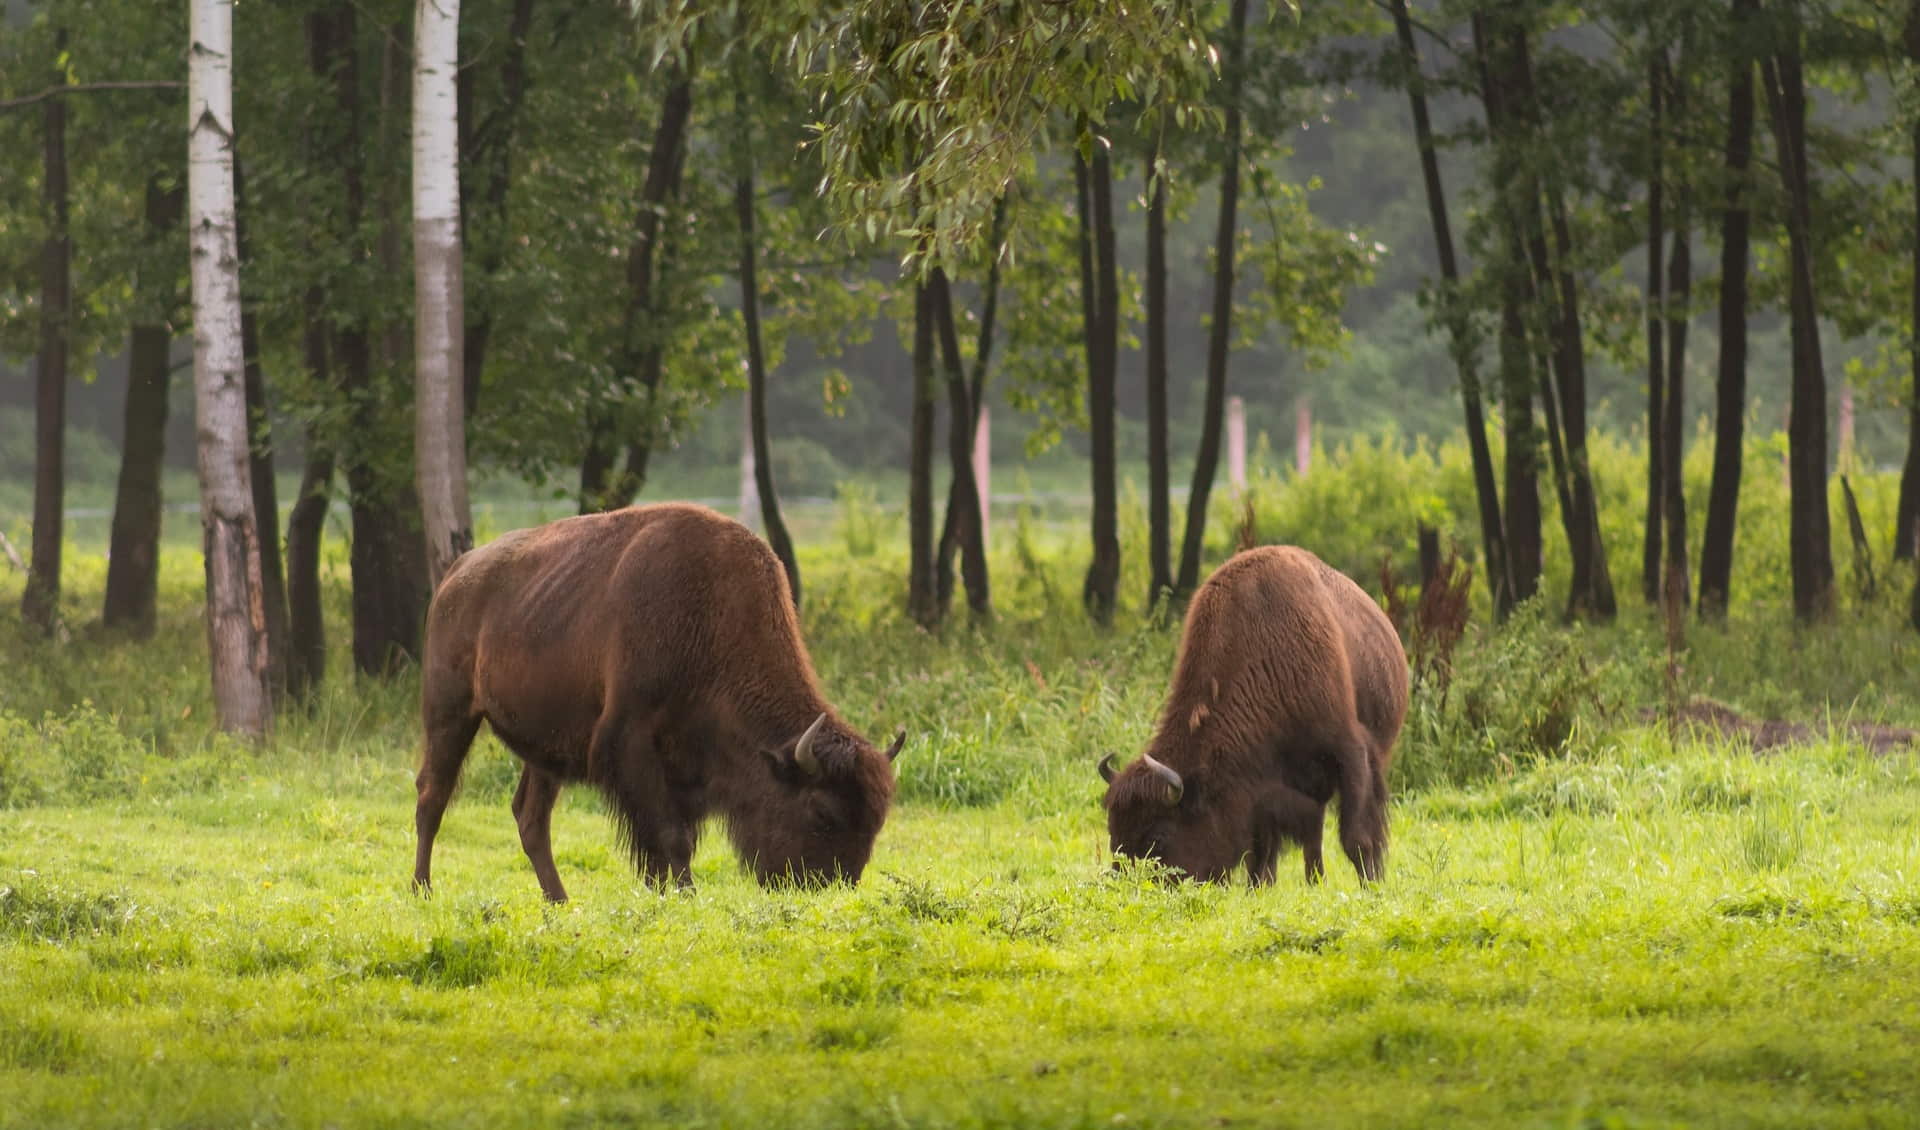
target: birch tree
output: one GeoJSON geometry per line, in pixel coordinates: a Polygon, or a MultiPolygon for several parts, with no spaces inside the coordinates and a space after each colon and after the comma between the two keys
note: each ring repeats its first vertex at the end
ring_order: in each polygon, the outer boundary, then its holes
{"type": "Polygon", "coordinates": [[[412,178],[415,287],[416,405],[416,473],[426,536],[429,586],[436,586],[456,558],[473,544],[465,468],[462,260],[460,230],[456,88],[459,0],[419,0],[416,11],[412,114],[412,178]]]}
{"type": "Polygon", "coordinates": [[[233,154],[231,0],[192,0],[190,12],[188,197],[194,336],[194,376],[209,641],[214,695],[220,727],[255,737],[264,735],[272,721],[266,615],[264,609],[259,531],[249,483],[247,417],[244,385],[233,154]]]}

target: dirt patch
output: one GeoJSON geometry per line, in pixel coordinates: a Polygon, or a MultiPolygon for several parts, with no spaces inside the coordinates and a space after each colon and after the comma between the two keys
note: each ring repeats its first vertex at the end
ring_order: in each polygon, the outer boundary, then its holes
{"type": "MultiPolygon", "coordinates": [[[[1674,721],[1679,729],[1715,735],[1727,740],[1746,739],[1755,752],[1812,744],[1827,739],[1828,730],[1806,723],[1775,719],[1751,719],[1723,704],[1706,700],[1695,700],[1680,708],[1674,721]]],[[[1874,723],[1850,721],[1833,725],[1833,734],[1844,735],[1878,756],[1909,749],[1920,743],[1920,731],[1874,723]]],[[[1638,713],[1642,722],[1659,723],[1665,719],[1665,712],[1655,708],[1644,708],[1638,713]]]]}

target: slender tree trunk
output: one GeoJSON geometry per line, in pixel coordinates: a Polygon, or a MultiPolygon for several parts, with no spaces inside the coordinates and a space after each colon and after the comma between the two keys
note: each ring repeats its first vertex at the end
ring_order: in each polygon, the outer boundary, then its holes
{"type": "MultiPolygon", "coordinates": [[[[1166,178],[1157,168],[1162,150],[1157,141],[1148,156],[1144,173],[1147,183],[1146,236],[1146,404],[1148,439],[1149,511],[1149,607],[1155,607],[1173,588],[1169,486],[1166,218],[1166,178]]],[[[1165,134],[1165,112],[1160,113],[1157,129],[1165,134]]]]}
{"type": "Polygon", "coordinates": [[[1121,558],[1117,532],[1117,477],[1115,435],[1118,304],[1111,164],[1106,145],[1095,144],[1089,174],[1097,296],[1097,318],[1090,330],[1094,338],[1090,351],[1096,359],[1089,372],[1087,399],[1091,441],[1092,509],[1091,522],[1092,554],[1083,589],[1083,599],[1093,619],[1102,625],[1111,621],[1116,603],[1121,558]]]}
{"type": "MultiPolygon", "coordinates": [[[[47,98],[43,108],[43,213],[46,229],[41,255],[41,305],[36,369],[35,482],[30,565],[22,599],[22,617],[27,625],[43,636],[52,636],[59,619],[63,540],[65,407],[72,304],[70,277],[69,195],[66,150],[66,110],[63,98],[47,98]]],[[[56,50],[64,54],[67,34],[62,30],[56,34],[56,50]]]]}
{"type": "Polygon", "coordinates": [[[644,488],[654,439],[652,411],[664,373],[665,344],[659,281],[667,264],[664,229],[661,222],[665,208],[678,197],[687,146],[687,128],[691,105],[691,69],[680,71],[665,98],[654,137],[636,225],[636,239],[629,253],[629,291],[624,354],[631,371],[636,372],[648,406],[648,417],[639,432],[627,438],[625,466],[612,505],[624,505],[644,488]]]}
{"type": "MultiPolygon", "coordinates": [[[[968,394],[969,450],[974,443],[985,402],[985,390],[997,310],[1000,276],[1000,250],[1006,238],[1007,198],[1003,194],[996,202],[990,232],[989,244],[993,252],[983,292],[981,315],[968,394]]],[[[954,558],[959,549],[960,523],[959,478],[951,480],[942,529],[936,553],[936,589],[939,606],[944,609],[950,606],[954,582],[954,558]]],[[[984,554],[986,532],[982,529],[982,549],[984,554]]],[[[980,513],[988,513],[984,502],[980,513]]]]}
{"type": "Polygon", "coordinates": [[[264,736],[272,722],[266,615],[263,603],[259,532],[247,475],[247,424],[240,319],[241,315],[232,140],[232,4],[224,0],[194,0],[190,9],[189,172],[188,202],[194,315],[196,407],[212,682],[220,727],[254,737],[264,736]]]}
{"type": "MultiPolygon", "coordinates": [[[[172,269],[143,273],[136,282],[142,307],[140,322],[132,327],[129,355],[129,380],[124,414],[122,457],[113,515],[102,625],[148,639],[155,629],[158,550],[163,518],[163,501],[160,487],[171,380],[169,315],[178,303],[177,276],[172,269]]],[[[148,180],[145,197],[146,235],[151,244],[160,245],[179,227],[185,198],[182,187],[166,188],[156,175],[148,180]]]]}
{"type": "MultiPolygon", "coordinates": [[[[309,430],[301,483],[288,519],[286,541],[289,628],[285,664],[287,693],[296,701],[303,701],[321,684],[325,669],[326,650],[319,567],[319,548],[330,503],[330,487],[334,472],[332,451],[314,429],[309,430]]],[[[332,377],[327,348],[322,299],[317,288],[307,294],[304,351],[309,378],[319,387],[331,387],[332,377]]]]}
{"type": "MultiPolygon", "coordinates": [[[[1553,342],[1552,369],[1557,388],[1557,411],[1563,439],[1572,510],[1567,522],[1572,570],[1568,607],[1569,616],[1610,620],[1618,611],[1598,519],[1587,449],[1586,390],[1583,341],[1570,225],[1561,189],[1549,171],[1544,187],[1530,174],[1527,189],[1537,238],[1539,209],[1543,200],[1552,229],[1554,262],[1549,272],[1543,239],[1535,238],[1532,252],[1543,298],[1548,306],[1553,342]]],[[[1510,78],[1505,88],[1515,99],[1509,115],[1515,129],[1529,142],[1537,144],[1544,136],[1525,28],[1515,22],[1504,29],[1510,78]]]]}
{"type": "Polygon", "coordinates": [[[1753,60],[1741,45],[1759,9],[1759,0],[1733,0],[1730,41],[1736,48],[1729,81],[1729,129],[1725,152],[1726,186],[1723,199],[1718,332],[1719,340],[1713,466],[1701,553],[1698,604],[1701,615],[1721,620],[1727,613],[1734,546],[1735,523],[1742,465],[1746,400],[1747,312],[1750,219],[1747,198],[1754,120],[1753,60]]]}
{"type": "MultiPolygon", "coordinates": [[[[1666,342],[1668,353],[1659,455],[1662,464],[1663,512],[1665,527],[1665,569],[1672,574],[1682,608],[1690,603],[1688,549],[1683,458],[1685,416],[1685,355],[1688,335],[1691,280],[1691,187],[1683,182],[1676,185],[1673,233],[1666,302],[1667,306],[1666,342]]],[[[1678,69],[1669,72],[1671,117],[1677,128],[1685,127],[1685,76],[1689,58],[1683,41],[1678,69]]]]}
{"type": "Polygon", "coordinates": [[[802,598],[801,577],[792,541],[781,512],[774,478],[765,407],[767,372],[762,343],[757,282],[755,205],[751,125],[742,101],[736,100],[740,170],[735,189],[735,208],[740,237],[739,274],[742,314],[747,346],[749,421],[754,462],[754,475],[762,522],[767,539],[787,574],[792,600],[797,608],[802,598]]]}
{"type": "MultiPolygon", "coordinates": [[[[268,648],[267,675],[270,687],[277,696],[284,690],[287,607],[278,532],[278,511],[270,412],[262,364],[256,314],[250,306],[242,286],[241,334],[247,423],[249,485],[260,533],[261,582],[268,648]]],[[[237,247],[242,268],[248,267],[252,261],[244,167],[236,158],[234,173],[237,247]]]]}
{"type": "Polygon", "coordinates": [[[1813,287],[1811,232],[1811,186],[1805,151],[1805,103],[1796,8],[1788,7],[1795,18],[1791,42],[1762,65],[1768,101],[1787,194],[1790,255],[1790,307],[1793,373],[1789,427],[1790,557],[1796,617],[1805,620],[1821,619],[1833,609],[1833,571],[1826,487],[1827,469],[1825,384],[1813,287]]]}
{"type": "Polygon", "coordinates": [[[415,292],[415,465],[425,531],[428,586],[435,589],[456,558],[473,546],[473,532],[467,494],[465,447],[464,297],[463,292],[456,83],[460,0],[418,0],[415,19],[415,63],[413,75],[412,185],[415,292]]]}
{"type": "MultiPolygon", "coordinates": [[[[382,677],[418,656],[428,592],[417,498],[410,469],[381,464],[392,453],[373,449],[386,418],[406,401],[376,373],[374,335],[366,321],[358,318],[343,336],[340,363],[353,413],[354,434],[344,460],[352,509],[353,653],[358,671],[382,677]]],[[[406,120],[403,103],[410,73],[403,46],[411,38],[404,23],[381,30],[380,119],[376,128],[382,150],[396,155],[404,151],[395,135],[406,120]]],[[[392,277],[401,271],[402,238],[398,223],[406,195],[390,177],[380,182],[377,212],[381,218],[371,257],[377,270],[392,277]]],[[[379,372],[404,373],[409,355],[405,323],[396,317],[379,332],[379,372]]],[[[354,157],[349,184],[349,211],[355,231],[360,227],[361,206],[351,201],[363,171],[354,157]]],[[[352,44],[351,16],[342,15],[349,30],[345,42],[352,44]]],[[[349,120],[358,123],[357,94],[349,120]]]]}
{"type": "Polygon", "coordinates": [[[923,628],[937,627],[940,617],[933,557],[932,504],[932,457],[934,426],[934,320],[930,293],[925,282],[915,282],[915,312],[912,357],[913,400],[910,439],[909,539],[910,543],[908,615],[923,628]]]}
{"type": "Polygon", "coordinates": [[[950,465],[957,503],[956,536],[961,558],[961,569],[971,614],[977,621],[991,618],[992,610],[978,490],[971,459],[974,414],[961,358],[949,282],[943,268],[934,267],[927,284],[941,354],[944,359],[949,402],[949,435],[950,465]]]}
{"type": "Polygon", "coordinates": [[[1234,254],[1241,139],[1241,94],[1244,84],[1244,43],[1248,0],[1232,0],[1227,33],[1225,68],[1226,100],[1219,212],[1216,230],[1212,305],[1209,329],[1205,397],[1198,450],[1188,501],[1180,564],[1174,587],[1175,604],[1183,604],[1198,586],[1208,501],[1219,457],[1220,437],[1224,408],[1234,283],[1234,254]]]}
{"type": "MultiPolygon", "coordinates": [[[[1911,384],[1908,417],[1909,441],[1901,479],[1896,513],[1896,528],[1893,555],[1896,560],[1914,560],[1917,554],[1916,544],[1920,539],[1920,239],[1912,244],[1912,292],[1910,296],[1910,352],[1911,384]]],[[[1910,0],[1904,31],[1904,41],[1910,63],[1920,65],[1920,0],[1910,0]]],[[[1910,150],[1915,169],[1920,171],[1920,120],[1916,120],[1910,130],[1910,150]]],[[[1920,224],[1920,175],[1915,175],[1912,186],[1915,221],[1920,224]]],[[[1916,587],[1916,615],[1920,617],[1920,587],[1916,587]]]]}
{"type": "Polygon", "coordinates": [[[1459,278],[1444,192],[1407,0],[1392,0],[1393,15],[1402,58],[1407,71],[1412,115],[1442,279],[1443,317],[1449,330],[1451,350],[1459,377],[1479,510],[1488,583],[1496,615],[1502,619],[1513,605],[1506,570],[1507,553],[1500,504],[1486,431],[1472,332],[1459,297],[1459,278]]]}
{"type": "Polygon", "coordinates": [[[1508,107],[1512,62],[1493,53],[1511,53],[1505,39],[1491,34],[1486,16],[1474,13],[1472,27],[1482,96],[1494,153],[1495,180],[1503,194],[1500,204],[1509,221],[1500,225],[1502,239],[1500,251],[1501,316],[1499,346],[1505,440],[1507,575],[1515,603],[1529,599],[1537,592],[1543,559],[1538,475],[1538,448],[1532,402],[1533,373],[1525,323],[1530,271],[1540,274],[1528,253],[1522,220],[1538,210],[1537,187],[1521,175],[1516,152],[1518,124],[1508,107]]]}
{"type": "Polygon", "coordinates": [[[1664,176],[1663,172],[1665,77],[1665,46],[1656,44],[1655,57],[1649,66],[1648,94],[1650,111],[1649,146],[1647,282],[1647,489],[1642,561],[1642,596],[1650,607],[1659,607],[1662,598],[1661,565],[1663,560],[1664,434],[1662,415],[1665,406],[1664,311],[1664,176]]]}
{"type": "MultiPolygon", "coordinates": [[[[331,443],[318,426],[308,426],[302,480],[288,518],[286,540],[288,635],[285,662],[287,692],[296,701],[305,701],[320,684],[325,672],[326,649],[319,566],[319,556],[335,467],[331,443]]],[[[336,375],[331,364],[325,287],[315,283],[304,295],[303,355],[309,381],[314,388],[335,389],[336,375]]],[[[350,64],[351,34],[343,34],[339,13],[322,9],[306,16],[306,32],[310,70],[317,81],[328,84],[337,82],[335,65],[350,64]]],[[[306,144],[312,174],[321,181],[335,174],[334,163],[347,132],[345,113],[356,105],[343,90],[335,89],[337,119],[328,119],[324,112],[311,109],[306,144]]]]}
{"type": "MultiPolygon", "coordinates": [[[[468,109],[471,99],[464,100],[459,111],[459,151],[466,156],[461,169],[479,184],[476,191],[463,176],[460,204],[462,252],[471,252],[476,270],[463,273],[463,281],[476,278],[483,289],[492,282],[503,267],[508,240],[507,203],[512,181],[512,157],[521,110],[528,84],[526,57],[534,0],[514,0],[501,69],[502,100],[476,129],[468,109]]],[[[483,292],[466,312],[462,358],[463,408],[469,423],[477,409],[485,360],[491,337],[495,302],[483,292]]],[[[460,71],[463,90],[471,71],[460,71]]]]}

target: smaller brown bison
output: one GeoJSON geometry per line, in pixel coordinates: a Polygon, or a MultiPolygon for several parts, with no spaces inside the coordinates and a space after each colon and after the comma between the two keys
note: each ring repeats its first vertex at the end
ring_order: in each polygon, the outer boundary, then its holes
{"type": "Polygon", "coordinates": [[[525,763],[512,805],[522,844],[548,899],[566,900],[549,845],[550,815],[563,783],[588,782],[604,791],[637,867],[651,882],[686,882],[702,820],[720,813],[735,847],[760,882],[858,880],[889,809],[902,733],[882,752],[840,721],[820,693],[781,565],[768,546],[745,527],[705,507],[660,503],[572,518],[505,535],[459,558],[435,593],[428,616],[422,692],[425,750],[417,781],[415,884],[429,890],[431,846],[481,720],[525,763]]]}
{"type": "Polygon", "coordinates": [[[1203,881],[1220,881],[1244,860],[1252,884],[1271,883],[1279,851],[1288,840],[1303,847],[1307,882],[1317,882],[1323,873],[1321,842],[1326,803],[1338,794],[1342,845],[1364,882],[1382,877],[1387,839],[1387,768],[1408,704],[1409,667],[1392,623],[1362,588],[1303,548],[1270,545],[1239,553],[1213,573],[1192,599],[1170,692],[1146,755],[1116,774],[1110,754],[1100,762],[1112,851],[1134,857],[1148,857],[1203,881]]]}

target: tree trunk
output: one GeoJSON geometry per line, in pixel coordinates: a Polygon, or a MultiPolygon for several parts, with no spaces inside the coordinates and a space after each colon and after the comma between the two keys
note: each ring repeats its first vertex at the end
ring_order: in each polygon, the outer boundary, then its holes
{"type": "MultiPolygon", "coordinates": [[[[508,240],[507,202],[512,180],[512,156],[519,117],[527,87],[527,41],[531,28],[533,0],[514,0],[501,72],[502,93],[500,103],[477,128],[464,102],[459,113],[459,152],[468,155],[461,168],[480,184],[476,193],[463,177],[460,203],[462,248],[465,253],[477,232],[481,233],[472,276],[485,288],[503,268],[508,240]]],[[[493,300],[482,300],[466,319],[462,349],[462,404],[468,422],[477,410],[484,365],[493,325],[493,300]]],[[[464,83],[470,71],[459,72],[464,83]]]]}
{"type": "Polygon", "coordinates": [[[415,19],[415,62],[413,76],[412,197],[415,292],[415,448],[416,480],[424,524],[428,586],[436,589],[455,559],[473,545],[473,530],[467,494],[465,447],[463,290],[456,83],[460,0],[418,0],[415,19]]]}
{"type": "MultiPolygon", "coordinates": [[[[1685,182],[1676,185],[1673,233],[1669,276],[1666,291],[1666,342],[1668,351],[1665,387],[1666,402],[1661,415],[1660,460],[1662,464],[1663,512],[1665,527],[1665,569],[1673,575],[1681,608],[1692,601],[1688,589],[1688,548],[1683,460],[1685,417],[1685,356],[1688,334],[1691,279],[1690,225],[1691,221],[1691,189],[1685,182]]],[[[1669,72],[1671,117],[1677,129],[1684,129],[1685,95],[1684,83],[1689,57],[1683,41],[1679,67],[1669,72]]]]}
{"type": "MultiPolygon", "coordinates": [[[[284,662],[287,693],[296,701],[303,701],[323,682],[326,652],[319,569],[319,548],[330,503],[330,487],[335,465],[330,448],[310,429],[300,486],[288,520],[286,538],[287,597],[290,624],[284,662]]],[[[323,304],[317,288],[307,295],[304,351],[309,377],[319,387],[330,387],[332,380],[326,341],[323,304]]]]}
{"type": "Polygon", "coordinates": [[[1241,94],[1244,84],[1244,43],[1248,0],[1231,0],[1225,58],[1226,103],[1219,211],[1216,231],[1212,305],[1209,329],[1205,397],[1198,450],[1188,501],[1180,564],[1174,587],[1175,604],[1183,604],[1198,586],[1208,501],[1218,461],[1229,348],[1234,279],[1234,258],[1241,137],[1241,94]]]}
{"type": "MultiPolygon", "coordinates": [[[[1167,196],[1165,177],[1157,168],[1162,150],[1157,140],[1147,159],[1144,173],[1147,183],[1146,236],[1146,407],[1148,436],[1149,512],[1149,607],[1157,607],[1173,586],[1170,539],[1169,454],[1167,393],[1168,371],[1167,323],[1166,211],[1167,196]]],[[[1161,112],[1157,128],[1164,135],[1165,113],[1161,112]]]]}
{"type": "MultiPolygon", "coordinates": [[[[353,581],[353,653],[357,669],[367,675],[389,676],[405,661],[417,659],[428,596],[424,551],[412,474],[403,467],[382,466],[367,437],[377,436],[386,413],[400,410],[401,398],[376,378],[373,339],[369,326],[362,320],[343,336],[341,366],[353,417],[354,441],[348,449],[345,469],[351,501],[352,539],[349,556],[353,581]]],[[[387,152],[401,151],[391,134],[404,119],[402,103],[410,71],[402,45],[411,38],[403,24],[381,31],[380,120],[376,129],[388,139],[387,152]]],[[[382,182],[378,210],[381,218],[371,258],[379,271],[394,276],[400,272],[401,238],[397,222],[406,196],[390,180],[382,182]]],[[[381,369],[387,373],[404,369],[408,354],[404,324],[396,320],[380,334],[381,369]]],[[[360,227],[360,207],[349,204],[355,231],[360,227]]],[[[356,157],[352,183],[357,184],[361,174],[356,157]]]]}
{"type": "MultiPolygon", "coordinates": [[[[43,214],[46,230],[42,246],[39,339],[36,365],[35,480],[30,564],[22,599],[22,618],[28,626],[43,636],[52,636],[58,623],[62,565],[64,492],[64,425],[72,304],[70,277],[71,254],[65,106],[63,98],[47,98],[43,110],[43,214]]],[[[65,54],[66,32],[56,33],[56,51],[65,54]]],[[[64,74],[56,74],[57,82],[65,83],[64,74]]]]}
{"type": "Polygon", "coordinates": [[[1743,452],[1746,399],[1747,312],[1750,215],[1746,202],[1754,120],[1753,59],[1740,45],[1759,8],[1759,0],[1733,0],[1730,41],[1736,49],[1730,77],[1729,130],[1725,150],[1726,187],[1723,200],[1720,285],[1718,316],[1719,339],[1713,467],[1701,554],[1698,605],[1701,615],[1719,620],[1727,613],[1743,452]]]}
{"type": "MultiPolygon", "coordinates": [[[[132,327],[129,354],[129,380],[124,412],[122,456],[113,515],[102,625],[145,639],[151,636],[155,627],[158,554],[163,518],[163,500],[160,487],[169,405],[171,336],[167,324],[178,301],[177,276],[172,269],[145,273],[136,280],[141,308],[141,321],[132,327]]],[[[149,243],[159,246],[180,223],[185,194],[181,187],[165,188],[157,175],[148,179],[145,197],[145,219],[149,243]]]]}
{"type": "Polygon", "coordinates": [[[272,702],[267,679],[268,645],[262,586],[259,531],[248,483],[247,421],[242,352],[232,137],[232,4],[223,0],[194,0],[191,5],[189,119],[189,221],[193,301],[195,391],[212,683],[220,727],[258,739],[271,727],[272,702]]]}
{"type": "MultiPolygon", "coordinates": [[[[1543,240],[1535,242],[1533,253],[1543,298],[1549,304],[1553,351],[1553,369],[1572,509],[1567,523],[1572,570],[1567,615],[1612,620],[1617,609],[1600,527],[1587,450],[1586,391],[1583,341],[1570,225],[1562,193],[1549,172],[1544,188],[1530,175],[1527,191],[1535,218],[1543,199],[1552,230],[1555,262],[1549,274],[1543,240]]],[[[1511,118],[1527,144],[1538,144],[1544,137],[1525,28],[1515,22],[1505,30],[1514,104],[1511,118]]]]}
{"type": "Polygon", "coordinates": [[[751,124],[742,106],[738,119],[741,172],[736,182],[735,206],[740,238],[739,274],[743,322],[747,346],[749,415],[755,482],[763,528],[767,539],[786,572],[792,599],[797,608],[802,598],[801,578],[793,544],[781,513],[775,484],[767,428],[765,401],[767,374],[762,343],[757,284],[753,159],[751,147],[751,124]]]}
{"type": "Polygon", "coordinates": [[[1459,378],[1479,510],[1488,585],[1497,618],[1505,618],[1513,602],[1506,569],[1507,552],[1500,503],[1485,425],[1472,331],[1459,296],[1459,275],[1416,45],[1406,0],[1392,0],[1393,15],[1404,65],[1407,70],[1412,115],[1442,279],[1442,315],[1449,330],[1451,350],[1459,378]]]}
{"type": "Polygon", "coordinates": [[[1501,225],[1499,260],[1501,307],[1499,346],[1505,440],[1507,575],[1516,604],[1536,594],[1542,567],[1541,513],[1538,489],[1538,449],[1532,406],[1532,363],[1525,323],[1530,272],[1537,273],[1528,252],[1523,224],[1525,216],[1538,214],[1537,187],[1521,175],[1515,150],[1518,125],[1508,107],[1511,60],[1494,58],[1494,50],[1510,55],[1510,45],[1490,33],[1485,16],[1474,13],[1472,27],[1482,97],[1494,152],[1495,180],[1502,191],[1501,206],[1509,221],[1501,225]]]}
{"type": "MultiPolygon", "coordinates": [[[[270,687],[277,696],[284,689],[287,607],[278,532],[277,486],[275,479],[269,405],[262,366],[256,314],[248,305],[243,287],[241,325],[244,385],[247,412],[249,485],[260,535],[261,581],[268,647],[267,674],[270,687]]],[[[237,248],[242,267],[252,262],[244,168],[236,159],[234,173],[237,248]]]]}
{"type": "MultiPolygon", "coordinates": [[[[1007,198],[1004,194],[996,201],[990,232],[989,245],[993,251],[982,298],[982,310],[969,386],[969,448],[975,444],[982,412],[997,309],[1000,277],[1001,249],[1006,237],[1007,198]]],[[[959,548],[960,518],[958,508],[959,478],[951,480],[942,530],[936,553],[936,587],[938,603],[943,610],[950,605],[954,582],[954,558],[959,548]]],[[[983,501],[981,512],[983,519],[989,509],[983,501]]],[[[984,553],[985,533],[982,529],[982,547],[984,553]]]]}
{"type": "Polygon", "coordinates": [[[908,614],[921,627],[930,629],[938,625],[941,611],[937,598],[933,557],[932,504],[932,455],[934,426],[933,371],[933,309],[926,282],[915,282],[915,313],[912,352],[913,401],[910,438],[909,531],[910,544],[908,614]]]}
{"type": "Polygon", "coordinates": [[[1647,487],[1642,562],[1642,595],[1649,607],[1660,607],[1662,595],[1664,472],[1665,468],[1663,412],[1665,405],[1664,291],[1663,258],[1665,241],[1663,172],[1665,77],[1665,46],[1655,45],[1656,56],[1649,66],[1648,92],[1650,112],[1649,145],[1647,283],[1647,487]]]}
{"type": "Polygon", "coordinates": [[[947,375],[949,406],[949,434],[950,464],[956,503],[956,536],[970,613],[977,622],[991,617],[992,611],[978,488],[971,459],[975,416],[960,354],[949,281],[943,269],[935,266],[928,279],[929,297],[947,375]]]}
{"type": "Polygon", "coordinates": [[[1095,144],[1088,176],[1096,273],[1096,321],[1088,328],[1092,336],[1089,352],[1094,361],[1089,370],[1087,401],[1091,447],[1092,499],[1091,529],[1092,555],[1083,588],[1083,601],[1095,622],[1109,624],[1115,609],[1120,562],[1117,528],[1117,506],[1115,434],[1118,304],[1111,164],[1106,145],[1095,144]]]}
{"type": "Polygon", "coordinates": [[[1763,76],[1787,196],[1790,255],[1790,311],[1793,369],[1789,427],[1790,556],[1795,614],[1802,621],[1822,618],[1832,610],[1833,569],[1826,487],[1827,466],[1825,385],[1813,284],[1811,233],[1811,186],[1805,150],[1805,103],[1797,10],[1788,8],[1795,18],[1788,46],[1763,63],[1763,76]]]}
{"type": "MultiPolygon", "coordinates": [[[[1909,325],[1911,382],[1908,416],[1909,439],[1897,503],[1895,540],[1893,555],[1896,560],[1913,560],[1919,552],[1915,542],[1920,539],[1920,239],[1912,244],[1912,287],[1909,325]]],[[[1920,0],[1910,0],[1904,31],[1904,41],[1910,62],[1920,66],[1920,0]]],[[[1920,170],[1920,120],[1916,120],[1910,131],[1910,151],[1915,170],[1920,170]]],[[[1915,222],[1920,222],[1920,174],[1912,179],[1915,222]]],[[[1920,588],[1916,588],[1916,609],[1920,611],[1920,588]]]]}
{"type": "Polygon", "coordinates": [[[636,373],[648,406],[647,419],[626,444],[626,464],[609,500],[612,505],[625,505],[644,487],[654,439],[652,411],[664,373],[665,344],[658,281],[666,264],[662,221],[665,208],[678,197],[687,146],[687,128],[691,105],[691,70],[680,70],[665,97],[651,148],[640,208],[636,218],[635,241],[629,251],[629,299],[624,332],[623,369],[636,373]]]}

